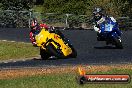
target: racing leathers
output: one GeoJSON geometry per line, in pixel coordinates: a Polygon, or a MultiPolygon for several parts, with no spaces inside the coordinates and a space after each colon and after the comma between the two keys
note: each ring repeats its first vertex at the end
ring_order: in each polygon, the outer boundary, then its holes
{"type": "Polygon", "coordinates": [[[36,42],[35,37],[40,31],[42,28],[48,29],[49,27],[45,24],[39,24],[34,27],[36,28],[31,28],[31,30],[29,34],[31,42],[32,42],[33,46],[37,46],[36,42]]]}
{"type": "Polygon", "coordinates": [[[113,27],[115,32],[119,35],[117,36],[121,36],[121,31],[119,29],[118,24],[114,18],[112,17],[110,17],[106,16],[108,17],[102,16],[103,17],[99,20],[94,19],[94,24],[95,22],[94,29],[97,33],[97,40],[100,40],[101,38],[101,36],[104,32],[105,31],[104,28],[99,28],[102,27],[104,27],[104,24],[110,23],[111,24],[115,26],[113,27]],[[102,26],[102,25],[103,25],[103,26],[102,26]]]}

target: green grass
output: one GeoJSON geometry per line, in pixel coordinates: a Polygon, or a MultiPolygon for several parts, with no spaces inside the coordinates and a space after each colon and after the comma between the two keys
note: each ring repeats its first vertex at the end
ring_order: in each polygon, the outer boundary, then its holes
{"type": "MultiPolygon", "coordinates": [[[[0,88],[132,88],[132,82],[127,84],[105,84],[107,83],[103,84],[89,84],[79,85],[76,80],[76,77],[79,75],[76,73],[62,73],[58,74],[52,74],[42,75],[38,75],[30,77],[26,77],[14,79],[2,80],[0,80],[0,88]]],[[[107,72],[96,72],[97,75],[97,73],[99,74],[103,73],[104,74],[116,74],[114,73],[123,74],[128,74],[132,75],[132,70],[120,70],[115,69],[111,70],[107,72]]]]}
{"type": "Polygon", "coordinates": [[[0,41],[0,60],[16,59],[18,59],[27,58],[37,56],[39,55],[39,49],[35,47],[31,46],[33,45],[28,43],[12,42],[6,42],[0,41]]]}
{"type": "Polygon", "coordinates": [[[33,10],[37,12],[42,13],[43,11],[43,5],[34,5],[33,10]]]}

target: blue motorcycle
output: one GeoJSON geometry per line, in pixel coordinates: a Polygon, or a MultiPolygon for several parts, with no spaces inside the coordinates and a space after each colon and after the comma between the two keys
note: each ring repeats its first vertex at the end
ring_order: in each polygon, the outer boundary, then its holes
{"type": "Polygon", "coordinates": [[[116,22],[112,22],[109,18],[108,20],[103,22],[100,24],[99,23],[99,27],[101,31],[101,33],[97,33],[97,40],[100,41],[106,41],[106,45],[111,44],[116,46],[116,48],[122,49],[123,48],[122,41],[120,35],[121,37],[121,32],[118,27],[118,24],[116,22]]]}

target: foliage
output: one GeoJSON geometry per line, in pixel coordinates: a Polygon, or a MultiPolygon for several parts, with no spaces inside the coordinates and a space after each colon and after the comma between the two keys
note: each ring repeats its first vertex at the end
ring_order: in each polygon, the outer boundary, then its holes
{"type": "Polygon", "coordinates": [[[44,10],[43,9],[44,13],[63,13],[78,14],[85,14],[85,11],[83,11],[87,9],[86,8],[84,0],[76,0],[78,1],[74,0],[45,0],[44,5],[43,4],[44,10]]]}
{"type": "MultiPolygon", "coordinates": [[[[115,16],[125,16],[123,15],[128,16],[129,15],[130,16],[130,15],[129,13],[128,15],[128,11],[130,13],[131,10],[131,5],[132,1],[131,3],[130,0],[91,0],[88,2],[89,4],[88,8],[90,12],[91,9],[91,12],[94,7],[99,7],[103,8],[106,12],[106,14],[109,14],[115,16]]],[[[88,13],[89,15],[89,12],[88,13]]]]}
{"type": "Polygon", "coordinates": [[[29,10],[31,7],[31,3],[27,0],[3,0],[1,1],[2,5],[2,9],[5,10],[13,10],[18,11],[25,10],[29,10]]]}
{"type": "MultiPolygon", "coordinates": [[[[37,1],[35,0],[1,0],[0,3],[0,10],[7,10],[5,11],[10,13],[6,13],[6,16],[3,12],[2,15],[0,17],[0,26],[2,25],[14,25],[14,27],[20,27],[21,25],[27,27],[28,27],[28,25],[22,23],[28,23],[29,20],[28,19],[31,14],[27,13],[26,15],[18,15],[20,14],[19,11],[23,11],[24,10],[28,11],[31,9],[33,9],[33,11],[36,11],[43,14],[48,13],[53,14],[51,13],[60,14],[72,14],[71,16],[69,19],[68,17],[69,23],[74,23],[75,25],[81,23],[86,22],[89,16],[90,18],[92,14],[92,10],[96,7],[102,7],[104,10],[106,14],[111,15],[115,17],[127,16],[132,17],[132,1],[130,0],[36,0],[41,4],[38,4],[40,5],[33,3],[37,1]],[[10,10],[12,10],[15,12],[10,12],[10,10]],[[78,16],[80,15],[87,15],[85,16],[78,16]],[[74,18],[72,15],[76,15],[74,18]],[[24,18],[24,20],[22,19],[20,18],[24,18]],[[86,19],[86,20],[84,19],[85,17],[86,19]],[[43,2],[45,3],[42,3],[43,2]],[[6,24],[5,23],[6,21],[6,24]]],[[[54,16],[47,14],[50,16],[42,16],[46,19],[50,19],[51,21],[51,17],[54,21],[54,16]]],[[[55,21],[57,19],[65,18],[67,17],[65,16],[56,15],[55,21]]],[[[37,18],[41,19],[43,18],[39,15],[37,15],[34,13],[37,17],[37,18]]],[[[64,24],[65,20],[63,19],[62,21],[64,24]]]]}
{"type": "Polygon", "coordinates": [[[29,19],[28,21],[29,16],[29,12],[27,12],[32,6],[31,2],[30,2],[27,0],[1,0],[0,6],[1,8],[0,14],[1,12],[0,18],[1,22],[0,20],[0,26],[3,27],[28,27],[28,23],[29,19]]]}
{"type": "Polygon", "coordinates": [[[39,10],[39,6],[41,10],[44,13],[56,13],[63,14],[61,13],[65,14],[68,13],[68,14],[85,15],[91,15],[92,11],[92,9],[95,7],[99,7],[97,6],[104,8],[108,14],[110,14],[116,16],[127,16],[129,15],[130,17],[132,10],[132,1],[130,0],[38,0],[40,3],[40,1],[45,3],[41,3],[41,5],[38,5],[32,2],[35,0],[2,0],[0,6],[3,10],[13,10],[17,11],[24,10],[28,10],[34,7],[38,8],[39,10]]]}
{"type": "Polygon", "coordinates": [[[91,13],[94,7],[101,7],[105,9],[106,11],[106,13],[116,16],[123,16],[128,15],[130,16],[131,11],[132,13],[132,5],[131,7],[132,1],[130,0],[45,0],[44,4],[43,5],[43,13],[65,13],[74,14],[89,15],[89,16],[93,13],[91,13]]]}

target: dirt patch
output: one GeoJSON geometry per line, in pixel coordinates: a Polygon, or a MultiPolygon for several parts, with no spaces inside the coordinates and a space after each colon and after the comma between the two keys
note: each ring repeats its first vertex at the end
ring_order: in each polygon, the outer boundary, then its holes
{"type": "Polygon", "coordinates": [[[89,73],[93,73],[98,71],[102,71],[104,72],[115,68],[118,69],[128,69],[132,70],[132,65],[98,65],[100,66],[94,65],[80,65],[76,66],[64,66],[60,67],[56,66],[52,67],[38,68],[28,68],[12,69],[1,69],[0,72],[0,79],[10,79],[22,77],[27,76],[39,75],[52,74],[68,73],[75,73],[79,74],[78,69],[80,67],[85,70],[85,71],[89,73]]]}

